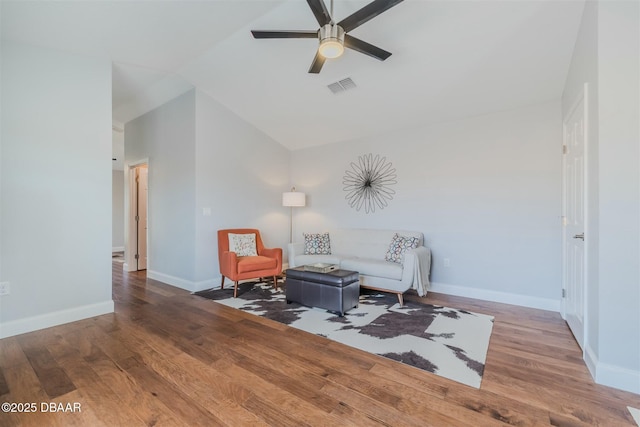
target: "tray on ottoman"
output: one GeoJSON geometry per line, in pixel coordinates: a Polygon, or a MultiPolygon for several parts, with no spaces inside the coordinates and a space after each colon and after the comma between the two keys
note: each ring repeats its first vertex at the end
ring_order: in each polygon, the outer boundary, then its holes
{"type": "Polygon", "coordinates": [[[285,290],[287,303],[296,302],[308,306],[316,307],[336,312],[341,316],[350,309],[358,306],[359,294],[359,272],[344,270],[335,270],[324,273],[309,271],[302,267],[286,269],[285,290]]]}
{"type": "Polygon", "coordinates": [[[316,263],[314,264],[304,265],[303,267],[305,271],[309,271],[323,273],[327,273],[331,271],[339,269],[337,268],[339,267],[335,264],[321,263],[316,263]]]}

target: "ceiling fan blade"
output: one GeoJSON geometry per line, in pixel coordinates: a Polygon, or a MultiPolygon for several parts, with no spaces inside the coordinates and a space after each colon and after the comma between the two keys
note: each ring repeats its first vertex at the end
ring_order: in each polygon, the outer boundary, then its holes
{"type": "Polygon", "coordinates": [[[329,13],[323,0],[307,0],[307,2],[318,22],[321,27],[331,22],[331,17],[329,13]]]}
{"type": "Polygon", "coordinates": [[[374,0],[374,1],[355,12],[338,23],[344,30],[345,32],[349,32],[394,6],[403,1],[404,0],[374,0]]]}
{"type": "Polygon", "coordinates": [[[387,59],[391,54],[391,53],[368,43],[347,34],[346,33],[344,41],[344,46],[350,48],[359,52],[377,59],[383,61],[387,59]]]}
{"type": "Polygon", "coordinates": [[[278,31],[264,30],[266,31],[258,30],[251,30],[253,37],[257,39],[270,39],[277,38],[275,39],[290,38],[318,38],[318,31],[278,31]]]}
{"type": "Polygon", "coordinates": [[[317,51],[313,61],[310,68],[308,72],[311,73],[318,74],[321,70],[323,66],[325,61],[325,57],[321,55],[319,51],[317,51]]]}

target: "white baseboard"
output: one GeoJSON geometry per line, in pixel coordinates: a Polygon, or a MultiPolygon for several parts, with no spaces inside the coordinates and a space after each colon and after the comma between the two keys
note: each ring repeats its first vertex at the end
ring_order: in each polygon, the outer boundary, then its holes
{"type": "Polygon", "coordinates": [[[592,376],[597,384],[603,385],[630,392],[640,395],[640,372],[626,368],[600,362],[592,349],[587,347],[584,358],[588,368],[592,376]]]}
{"type": "Polygon", "coordinates": [[[606,364],[599,362],[596,366],[596,381],[598,384],[607,386],[638,394],[640,394],[640,371],[635,371],[617,366],[606,364]]]}
{"type": "Polygon", "coordinates": [[[112,252],[123,252],[125,250],[124,246],[120,246],[116,247],[112,247],[112,252]]]}
{"type": "Polygon", "coordinates": [[[597,372],[597,363],[598,359],[593,350],[588,343],[585,343],[585,348],[583,358],[588,369],[593,379],[595,380],[597,372]]]}
{"type": "Polygon", "coordinates": [[[220,288],[221,279],[221,275],[220,277],[203,281],[195,282],[195,288],[194,292],[197,292],[205,290],[212,289],[220,288]]]}
{"type": "Polygon", "coordinates": [[[468,287],[435,282],[432,282],[429,290],[433,292],[465,297],[488,301],[503,303],[551,311],[560,312],[560,299],[556,300],[509,293],[468,287]]]}
{"type": "Polygon", "coordinates": [[[635,408],[628,406],[627,409],[628,409],[637,425],[640,427],[640,409],[635,408]]]}
{"type": "Polygon", "coordinates": [[[173,286],[192,292],[196,292],[213,288],[219,287],[220,283],[221,277],[196,282],[187,280],[155,271],[151,270],[147,270],[147,278],[153,279],[164,283],[173,286]]]}
{"type": "Polygon", "coordinates": [[[102,302],[73,308],[7,322],[0,324],[0,339],[68,323],[114,312],[114,302],[111,300],[102,302]]]}

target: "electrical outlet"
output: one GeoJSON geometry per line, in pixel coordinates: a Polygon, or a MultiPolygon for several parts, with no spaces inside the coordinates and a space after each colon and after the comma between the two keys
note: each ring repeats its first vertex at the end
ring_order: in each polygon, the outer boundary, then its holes
{"type": "Polygon", "coordinates": [[[10,283],[8,282],[0,282],[0,296],[7,295],[11,294],[10,293],[10,283]]]}
{"type": "Polygon", "coordinates": [[[451,262],[450,258],[444,258],[443,262],[444,266],[444,267],[449,268],[451,266],[451,262]]]}

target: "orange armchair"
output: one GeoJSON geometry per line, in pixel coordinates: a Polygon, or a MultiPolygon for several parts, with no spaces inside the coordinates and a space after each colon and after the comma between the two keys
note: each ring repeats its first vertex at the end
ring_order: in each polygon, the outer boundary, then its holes
{"type": "Polygon", "coordinates": [[[282,273],[282,248],[265,248],[258,229],[225,229],[223,230],[218,230],[218,249],[219,265],[222,276],[221,285],[221,289],[223,289],[226,276],[234,282],[234,298],[237,297],[238,280],[259,278],[272,276],[274,281],[274,286],[277,290],[277,276],[282,273]],[[256,238],[256,248],[257,256],[239,256],[234,252],[229,252],[229,233],[242,234],[255,234],[256,238]]]}

